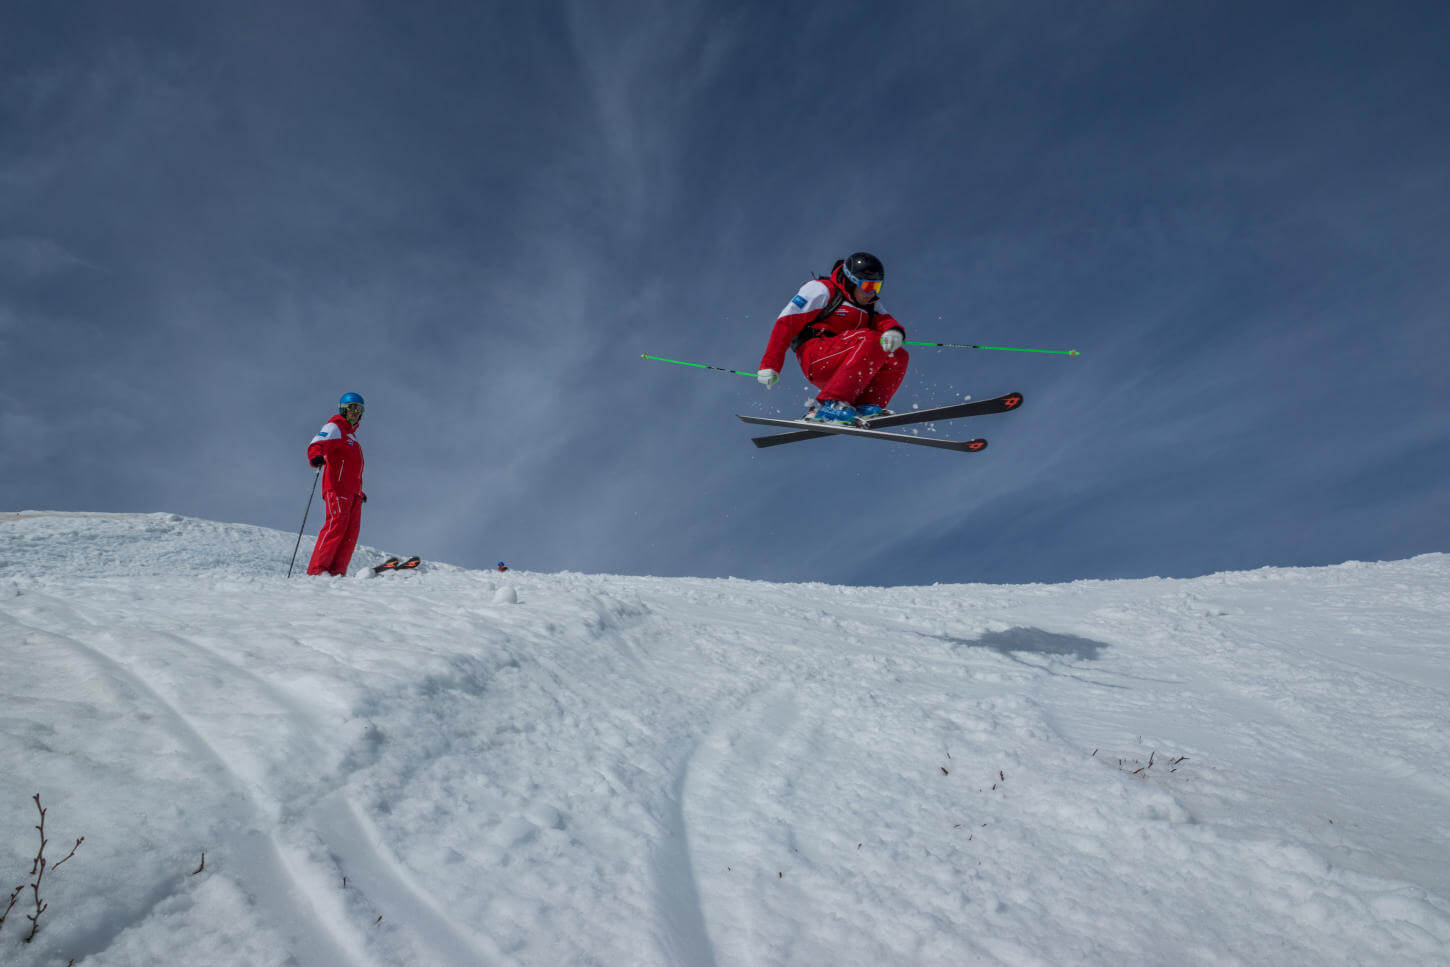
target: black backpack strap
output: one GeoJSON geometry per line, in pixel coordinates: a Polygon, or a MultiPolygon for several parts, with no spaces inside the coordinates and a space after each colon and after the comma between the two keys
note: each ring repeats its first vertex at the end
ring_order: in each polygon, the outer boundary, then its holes
{"type": "Polygon", "coordinates": [[[844,303],[844,293],[837,289],[828,302],[802,329],[791,344],[792,350],[799,351],[807,340],[832,334],[826,331],[815,329],[815,324],[832,315],[844,303]]]}

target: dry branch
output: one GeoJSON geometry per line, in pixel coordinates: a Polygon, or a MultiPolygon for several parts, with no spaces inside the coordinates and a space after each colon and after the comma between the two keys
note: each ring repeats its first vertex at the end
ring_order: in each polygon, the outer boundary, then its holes
{"type": "MultiPolygon", "coordinates": [[[[45,834],[45,822],[47,810],[42,806],[39,793],[32,797],[39,813],[40,821],[36,828],[39,835],[40,842],[37,854],[33,862],[31,874],[34,878],[29,885],[32,892],[35,913],[25,915],[31,923],[30,930],[22,940],[27,944],[32,941],[38,931],[40,917],[48,908],[48,903],[41,898],[41,886],[47,869],[55,869],[62,865],[75,855],[76,851],[84,841],[84,837],[78,838],[71,850],[63,859],[53,865],[49,864],[44,854],[48,841],[45,834]]],[[[0,915],[1,924],[15,904],[20,893],[25,888],[22,884],[12,895],[4,915],[0,915]]]]}

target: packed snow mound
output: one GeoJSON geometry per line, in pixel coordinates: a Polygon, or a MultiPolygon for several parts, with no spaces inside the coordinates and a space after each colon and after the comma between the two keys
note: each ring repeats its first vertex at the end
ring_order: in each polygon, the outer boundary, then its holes
{"type": "Polygon", "coordinates": [[[1193,579],[885,588],[435,569],[362,581],[284,576],[296,534],[163,515],[72,515],[0,514],[0,888],[30,881],[40,794],[52,863],[85,836],[74,856],[45,875],[39,934],[27,945],[29,888],[0,929],[0,962],[13,965],[302,964],[960,965],[1273,963],[1279,965],[1450,963],[1450,556],[1314,569],[1265,569],[1193,579]]]}
{"type": "MultiPolygon", "coordinates": [[[[131,577],[176,574],[240,576],[286,576],[298,535],[257,526],[214,522],[165,513],[115,514],[42,511],[0,512],[0,577],[21,573],[37,576],[68,575],[79,577],[131,577]]],[[[304,535],[297,551],[297,571],[305,572],[315,539],[315,533],[304,535]]],[[[354,568],[385,559],[376,549],[360,545],[354,556],[354,568]]]]}

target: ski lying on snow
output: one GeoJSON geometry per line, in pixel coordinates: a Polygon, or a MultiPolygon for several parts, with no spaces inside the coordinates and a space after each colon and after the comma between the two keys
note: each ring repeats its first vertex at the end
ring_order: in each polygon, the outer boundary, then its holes
{"type": "Polygon", "coordinates": [[[819,423],[801,420],[790,420],[737,415],[742,421],[754,424],[783,427],[808,427],[811,434],[835,434],[862,437],[886,441],[926,446],[963,452],[977,452],[987,447],[987,440],[979,438],[965,441],[955,441],[888,432],[861,427],[819,423]]]}
{"type": "MultiPolygon", "coordinates": [[[[922,410],[915,410],[866,420],[864,428],[873,430],[916,423],[1009,412],[1019,407],[1023,400],[1022,393],[1010,393],[990,399],[954,404],[922,410]]],[[[827,432],[817,429],[810,429],[752,438],[752,443],[762,448],[824,436],[827,432]]],[[[805,424],[814,427],[820,426],[814,423],[805,424]]],[[[805,421],[789,421],[793,423],[801,423],[805,421]]]]}
{"type": "Polygon", "coordinates": [[[405,561],[395,557],[390,557],[380,564],[371,568],[376,575],[387,571],[410,570],[418,569],[421,562],[419,557],[415,556],[405,561]]]}

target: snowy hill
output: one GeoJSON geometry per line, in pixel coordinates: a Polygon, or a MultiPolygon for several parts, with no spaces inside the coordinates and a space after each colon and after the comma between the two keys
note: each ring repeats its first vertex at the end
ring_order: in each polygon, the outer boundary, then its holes
{"type": "Polygon", "coordinates": [[[89,965],[784,964],[1448,964],[1450,953],[1450,557],[1213,575],[1198,579],[888,589],[430,568],[371,580],[283,578],[296,534],[163,515],[8,514],[0,521],[0,907],[33,866],[39,792],[52,864],[85,836],[71,860],[45,875],[39,935],[22,944],[35,903],[27,886],[0,930],[0,963],[89,965]]]}

